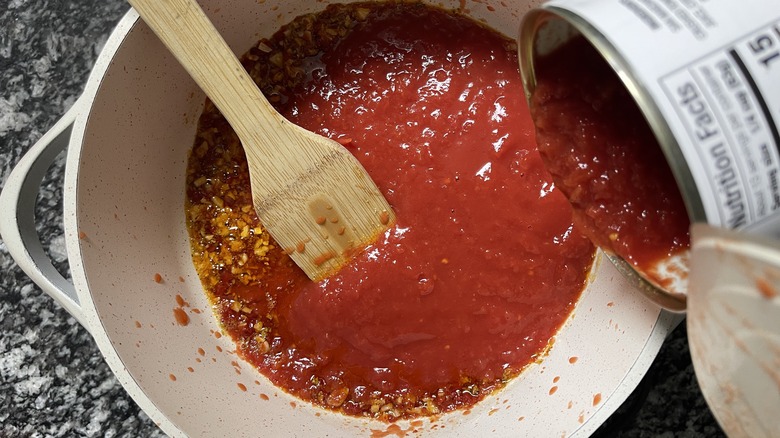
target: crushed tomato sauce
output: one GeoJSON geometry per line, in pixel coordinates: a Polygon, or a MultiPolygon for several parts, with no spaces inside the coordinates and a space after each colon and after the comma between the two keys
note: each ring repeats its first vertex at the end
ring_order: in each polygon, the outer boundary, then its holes
{"type": "Polygon", "coordinates": [[[243,64],[276,107],[294,123],[342,142],[364,165],[397,213],[397,223],[335,275],[319,283],[310,282],[265,232],[253,211],[246,161],[237,137],[211,103],[207,102],[188,166],[187,213],[194,262],[221,325],[237,344],[237,351],[279,387],[307,401],[351,415],[374,417],[385,421],[431,415],[473,405],[542,355],[580,296],[593,260],[594,247],[572,224],[572,208],[554,186],[536,150],[530,114],[523,98],[514,43],[466,17],[418,4],[400,3],[330,5],[323,13],[300,17],[244,55],[243,64]]]}
{"type": "Polygon", "coordinates": [[[596,245],[621,257],[651,279],[663,284],[664,280],[655,276],[655,268],[660,261],[686,251],[690,245],[689,229],[690,222],[683,199],[668,163],[649,125],[635,102],[615,72],[583,37],[578,37],[541,59],[536,66],[538,83],[531,100],[531,110],[535,125],[539,151],[558,188],[564,193],[574,207],[576,222],[596,245]]]}

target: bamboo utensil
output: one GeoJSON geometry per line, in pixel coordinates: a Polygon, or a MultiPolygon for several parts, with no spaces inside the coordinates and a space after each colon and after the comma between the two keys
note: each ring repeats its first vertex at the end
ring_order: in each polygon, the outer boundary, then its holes
{"type": "Polygon", "coordinates": [[[255,211],[263,225],[313,281],[323,279],[346,263],[350,253],[369,244],[396,219],[393,211],[361,164],[339,143],[303,129],[288,121],[272,107],[195,0],[128,0],[131,4],[219,109],[240,138],[247,156],[255,211]]]}

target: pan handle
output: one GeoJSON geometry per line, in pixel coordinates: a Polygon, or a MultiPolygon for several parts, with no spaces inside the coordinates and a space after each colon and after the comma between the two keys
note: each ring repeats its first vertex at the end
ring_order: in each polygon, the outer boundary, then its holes
{"type": "Polygon", "coordinates": [[[0,196],[0,209],[4,212],[0,217],[0,235],[10,254],[23,271],[43,290],[58,302],[83,326],[89,330],[73,283],[61,275],[54,267],[51,260],[44,250],[35,226],[34,211],[42,180],[57,155],[68,146],[72,129],[76,118],[83,106],[83,98],[80,98],[65,114],[21,159],[8,176],[0,196]]]}

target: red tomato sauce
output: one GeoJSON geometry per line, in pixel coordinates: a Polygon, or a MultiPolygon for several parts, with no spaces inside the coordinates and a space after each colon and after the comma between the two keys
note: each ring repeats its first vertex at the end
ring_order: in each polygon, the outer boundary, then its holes
{"type": "Polygon", "coordinates": [[[613,70],[584,38],[578,38],[540,60],[537,69],[538,84],[533,94],[531,104],[539,151],[558,188],[564,193],[574,207],[576,222],[596,245],[620,256],[650,277],[657,262],[686,250],[690,245],[689,231],[690,223],[685,205],[671,170],[653,133],[637,105],[613,70]]]}
{"type": "MultiPolygon", "coordinates": [[[[391,4],[371,7],[372,13],[335,45],[335,49],[310,58],[307,82],[277,99],[279,110],[296,124],[333,138],[340,139],[368,170],[396,212],[398,222],[336,275],[314,284],[276,247],[266,254],[269,270],[259,281],[243,285],[225,268],[211,292],[223,325],[239,345],[239,352],[277,385],[306,400],[352,415],[372,416],[386,421],[434,414],[472,405],[541,356],[579,298],[592,263],[595,248],[572,224],[572,208],[554,186],[537,153],[530,114],[523,97],[515,49],[509,40],[466,18],[429,7],[391,4]],[[263,341],[256,341],[258,323],[266,330],[263,341]]],[[[203,192],[191,190],[191,199],[201,199],[203,192]]]]}

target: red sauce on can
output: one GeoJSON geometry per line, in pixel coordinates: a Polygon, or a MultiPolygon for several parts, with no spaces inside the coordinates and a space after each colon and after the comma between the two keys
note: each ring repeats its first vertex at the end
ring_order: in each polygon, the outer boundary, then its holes
{"type": "Polygon", "coordinates": [[[690,223],[685,205],[672,172],[652,131],[635,102],[615,72],[583,37],[577,37],[551,54],[540,58],[536,66],[537,88],[533,91],[531,106],[540,153],[558,188],[563,192],[574,207],[576,222],[596,245],[621,257],[652,279],[653,269],[660,261],[685,251],[690,245],[689,229],[690,223]]]}

